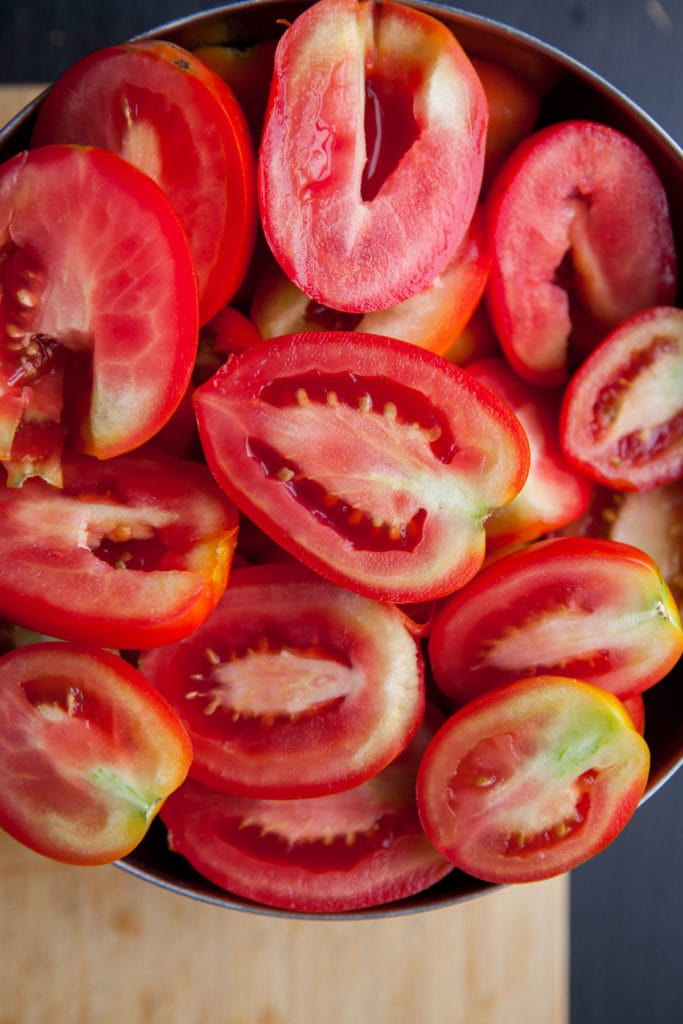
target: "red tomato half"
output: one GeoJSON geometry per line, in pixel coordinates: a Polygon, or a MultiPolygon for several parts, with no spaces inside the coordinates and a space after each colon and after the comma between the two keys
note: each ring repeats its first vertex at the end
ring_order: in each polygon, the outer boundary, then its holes
{"type": "Polygon", "coordinates": [[[19,841],[39,853],[64,862],[83,865],[108,863],[128,854],[143,837],[166,797],[185,780],[191,758],[191,744],[175,712],[135,668],[111,653],[54,642],[25,646],[0,657],[0,826],[19,841]]]}
{"type": "Polygon", "coordinates": [[[477,202],[482,179],[487,118],[486,99],[478,77],[449,29],[427,14],[398,3],[349,0],[319,0],[296,19],[279,42],[258,164],[260,205],[265,235],[280,265],[301,290],[316,301],[339,310],[362,312],[389,307],[428,287],[445,268],[465,235],[477,202]]]}
{"type": "Polygon", "coordinates": [[[394,306],[364,314],[346,313],[331,309],[311,300],[290,280],[276,263],[267,267],[257,284],[249,313],[264,339],[307,330],[344,329],[383,335],[407,341],[439,353],[446,351],[468,322],[483,295],[488,271],[488,258],[485,245],[482,218],[477,209],[464,239],[446,268],[426,289],[394,306]]]}
{"type": "Polygon", "coordinates": [[[494,510],[486,523],[487,547],[489,551],[536,539],[573,521],[588,509],[593,484],[579,471],[574,469],[565,459],[560,446],[559,429],[559,397],[556,393],[530,385],[519,377],[503,357],[487,359],[468,364],[468,372],[495,393],[511,407],[524,427],[530,444],[531,460],[529,474],[523,488],[515,498],[504,507],[494,510]]]}
{"type": "Polygon", "coordinates": [[[621,702],[602,689],[568,678],[542,676],[519,681],[467,704],[441,727],[425,752],[417,780],[418,809],[426,832],[435,846],[460,869],[487,881],[503,884],[536,881],[566,872],[603,850],[627,824],[642,797],[648,779],[650,759],[648,746],[637,732],[621,702]]]}
{"type": "Polygon", "coordinates": [[[64,458],[64,485],[61,490],[34,478],[18,489],[0,486],[0,614],[12,621],[55,637],[107,647],[132,649],[169,643],[191,632],[213,609],[225,587],[237,535],[237,513],[213,481],[205,467],[168,456],[151,448],[102,462],[75,454],[64,458]]]}
{"type": "Polygon", "coordinates": [[[550,126],[523,140],[498,174],[487,200],[491,254],[487,299],[491,316],[502,345],[516,370],[529,382],[551,387],[565,383],[576,348],[585,354],[606,332],[640,309],[675,301],[677,262],[666,194],[656,171],[646,154],[631,140],[608,126],[586,121],[571,121],[550,126]]]}
{"type": "Polygon", "coordinates": [[[198,282],[200,323],[206,322],[235,294],[245,274],[254,242],[257,216],[255,154],[251,135],[240,105],[221,77],[186,50],[165,41],[135,41],[96,51],[73,64],[56,80],[41,105],[32,141],[34,147],[56,142],[90,145],[116,152],[154,179],[172,202],[190,241],[198,282]]]}
{"type": "Polygon", "coordinates": [[[362,597],[320,579],[298,564],[279,564],[234,570],[220,604],[200,628],[178,644],[143,653],[138,666],[176,708],[192,739],[194,754],[191,776],[207,785],[244,795],[275,798],[306,797],[351,788],[382,769],[409,743],[424,713],[423,661],[406,619],[395,606],[362,597]]]}
{"type": "Polygon", "coordinates": [[[523,676],[546,674],[582,678],[624,698],[654,685],[676,664],[683,651],[683,631],[675,602],[655,563],[641,550],[615,541],[578,538],[558,538],[530,544],[489,564],[465,589],[447,599],[432,626],[429,651],[435,680],[444,693],[459,704],[523,676]]]}
{"type": "Polygon", "coordinates": [[[410,746],[384,770],[358,787],[338,793],[305,799],[285,800],[258,800],[215,791],[189,779],[167,801],[160,816],[167,827],[170,848],[185,857],[203,876],[222,888],[258,902],[287,910],[320,913],[335,913],[383,904],[421,892],[448,874],[453,866],[427,841],[418,818],[415,797],[415,784],[419,760],[434,731],[431,712],[428,724],[423,724],[410,746]]]}
{"type": "Polygon", "coordinates": [[[561,422],[562,445],[567,458],[588,476],[615,489],[643,491],[683,478],[683,310],[672,307],[659,307],[646,310],[626,320],[587,357],[569,382],[562,405],[561,422]]]}
{"type": "Polygon", "coordinates": [[[193,395],[203,449],[216,479],[247,516],[284,548],[325,577],[366,595],[401,602],[418,602],[442,595],[464,584],[482,565],[485,543],[484,522],[491,509],[511,499],[522,486],[528,469],[528,445],[522,427],[507,406],[458,367],[416,345],[358,332],[302,333],[259,343],[231,360],[193,395]]]}
{"type": "Polygon", "coordinates": [[[197,291],[192,261],[184,231],[164,194],[145,174],[110,152],[71,146],[50,146],[17,155],[0,168],[0,460],[7,463],[12,485],[40,471],[46,452],[22,440],[22,434],[51,428],[56,470],[47,477],[59,485],[58,455],[64,430],[79,449],[105,460],[145,443],[172,415],[188,385],[197,347],[197,291]]]}

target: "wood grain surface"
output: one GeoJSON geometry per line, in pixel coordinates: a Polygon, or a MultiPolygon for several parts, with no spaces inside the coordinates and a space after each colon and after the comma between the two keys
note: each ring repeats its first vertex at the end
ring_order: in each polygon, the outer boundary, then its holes
{"type": "MultiPolygon", "coordinates": [[[[278,1024],[511,1024],[566,1024],[568,997],[568,879],[495,891],[470,902],[432,912],[374,921],[341,922],[305,921],[224,910],[179,896],[138,880],[115,867],[75,868],[57,864],[30,852],[0,832],[0,1024],[278,1024]]],[[[0,86],[0,125],[5,123],[42,88],[38,85],[0,86]]]]}

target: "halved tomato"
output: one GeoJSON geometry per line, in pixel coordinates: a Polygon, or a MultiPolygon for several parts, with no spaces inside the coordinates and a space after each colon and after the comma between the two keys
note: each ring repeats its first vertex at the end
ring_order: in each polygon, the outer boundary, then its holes
{"type": "Polygon", "coordinates": [[[9,471],[9,483],[18,487],[27,476],[42,475],[59,486],[61,441],[66,430],[71,442],[87,453],[105,460],[143,444],[169,419],[188,386],[197,347],[197,289],[187,238],[167,198],[146,175],[114,154],[97,149],[71,146],[49,146],[17,155],[0,168],[0,458],[9,471]]]}
{"type": "Polygon", "coordinates": [[[444,724],[426,749],[417,778],[417,799],[421,821],[432,843],[456,866],[480,879],[501,884],[537,881],[569,871],[604,849],[629,822],[646,787],[650,762],[649,747],[634,727],[622,703],[602,689],[568,677],[543,676],[523,679],[469,703],[444,724]]]}
{"type": "Polygon", "coordinates": [[[216,479],[246,515],[285,549],[326,578],[369,596],[402,602],[425,601],[460,587],[481,567],[485,545],[484,523],[492,508],[509,501],[521,488],[528,470],[528,442],[519,421],[505,404],[458,367],[418,346],[374,335],[340,331],[298,334],[262,342],[233,358],[193,395],[203,449],[216,479]]]}
{"type": "Polygon", "coordinates": [[[683,310],[673,307],[658,307],[645,310],[627,319],[588,356],[570,380],[563,399],[561,414],[561,442],[566,457],[589,477],[614,489],[644,491],[683,478],[683,310]]]}
{"type": "Polygon", "coordinates": [[[541,386],[561,386],[581,358],[610,330],[639,310],[676,301],[677,261],[667,198],[654,164],[636,143],[609,126],[587,121],[570,121],[548,126],[523,140],[500,170],[487,199],[491,264],[486,294],[492,321],[508,358],[522,377],[541,386]]]}
{"type": "Polygon", "coordinates": [[[453,867],[427,840],[416,813],[415,784],[419,761],[441,718],[431,708],[411,745],[380,773],[351,790],[306,799],[266,800],[233,795],[210,789],[189,778],[166,802],[160,815],[167,828],[170,848],[185,857],[203,876],[222,888],[257,902],[292,911],[336,913],[383,904],[421,892],[447,875],[453,867]]]}
{"type": "Polygon", "coordinates": [[[467,587],[450,597],[441,608],[431,629],[429,652],[434,675],[438,687],[458,705],[523,676],[547,674],[585,679],[624,698],[653,686],[676,664],[683,651],[683,631],[676,604],[655,563],[642,550],[614,541],[589,538],[556,538],[532,543],[490,563],[467,587]]]}
{"type": "Polygon", "coordinates": [[[57,142],[96,146],[119,154],[154,179],[170,199],[186,231],[192,251],[198,282],[200,323],[205,323],[235,294],[245,274],[253,246],[257,219],[255,150],[241,105],[221,77],[193,54],[174,44],[160,40],[138,40],[94,51],[69,67],[55,82],[41,104],[32,140],[33,147],[57,142]]]}
{"type": "Polygon", "coordinates": [[[181,460],[149,448],[102,462],[82,455],[65,455],[63,488],[56,488],[38,479],[28,480],[20,490],[0,485],[0,516],[4,525],[0,539],[0,614],[12,621],[58,638],[108,647],[133,649],[170,643],[191,632],[213,609],[226,585],[237,534],[237,511],[215,484],[205,466],[181,460]]]}
{"type": "Polygon", "coordinates": [[[166,797],[185,780],[191,758],[191,745],[176,713],[135,668],[113,653],[57,642],[24,646],[0,656],[0,827],[32,850],[62,862],[84,865],[109,863],[129,853],[141,840],[166,797]]]}
{"type": "Polygon", "coordinates": [[[410,342],[439,353],[446,351],[464,328],[483,295],[488,271],[488,262],[481,213],[477,209],[464,239],[446,268],[426,289],[396,305],[362,314],[347,313],[329,308],[308,298],[286,275],[274,261],[267,265],[256,286],[249,313],[262,337],[267,338],[308,330],[343,329],[383,335],[410,342]]]}
{"type": "Polygon", "coordinates": [[[489,116],[486,142],[484,176],[482,191],[484,195],[505,160],[519,143],[532,132],[536,124],[541,100],[539,92],[526,83],[521,77],[499,63],[472,55],[472,64],[482,84],[486,97],[489,116]]]}
{"type": "Polygon", "coordinates": [[[559,432],[559,405],[562,398],[555,392],[535,387],[522,380],[503,357],[493,357],[468,364],[467,371],[495,393],[510,406],[524,427],[530,444],[531,460],[528,478],[519,494],[506,506],[494,510],[486,522],[487,550],[491,551],[536,539],[571,522],[586,512],[592,492],[592,482],[581,472],[568,463],[561,450],[559,432]]]}
{"type": "Polygon", "coordinates": [[[389,307],[428,287],[446,267],[465,235],[477,202],[482,179],[487,119],[486,98],[475,71],[450,29],[426,13],[398,3],[349,0],[319,0],[297,17],[279,41],[258,162],[260,208],[265,235],[278,262],[302,291],[317,302],[339,310],[361,312],[389,307]]]}
{"type": "Polygon", "coordinates": [[[395,606],[366,598],[324,581],[300,565],[282,563],[233,570],[228,586],[217,608],[193,634],[176,644],[143,653],[138,666],[177,710],[191,737],[194,753],[190,776],[212,787],[243,795],[273,798],[306,797],[351,788],[382,769],[407,746],[418,727],[424,711],[423,660],[407,621],[395,606]]]}

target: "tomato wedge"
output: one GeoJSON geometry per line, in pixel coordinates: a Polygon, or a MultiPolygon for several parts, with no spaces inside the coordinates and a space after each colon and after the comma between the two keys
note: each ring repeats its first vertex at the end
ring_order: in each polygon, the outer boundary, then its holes
{"type": "Polygon", "coordinates": [[[252,251],[257,224],[256,159],[251,135],[240,104],[221,77],[186,49],[162,40],[138,40],[98,50],[71,65],[55,82],[41,104],[32,140],[32,147],[53,143],[70,143],[95,146],[117,153],[153,178],[172,202],[190,241],[198,282],[200,323],[205,323],[235,294],[245,274],[252,251]]]}
{"type": "Polygon", "coordinates": [[[541,129],[521,142],[496,177],[487,200],[491,264],[486,294],[492,320],[503,347],[516,371],[531,383],[552,387],[564,384],[575,365],[607,332],[641,309],[676,301],[677,260],[667,197],[654,165],[638,145],[615,129],[590,121],[568,121],[541,129]]]}
{"type": "Polygon", "coordinates": [[[589,355],[571,379],[564,395],[561,414],[561,440],[566,457],[590,478],[618,490],[645,491],[683,478],[683,310],[673,307],[657,307],[645,310],[626,320],[589,355]]]}
{"type": "Polygon", "coordinates": [[[191,632],[215,606],[226,584],[237,533],[237,511],[216,486],[205,466],[177,459],[150,448],[102,462],[76,453],[64,457],[64,488],[56,488],[38,479],[27,480],[20,490],[0,485],[0,515],[4,526],[0,540],[0,614],[14,622],[55,637],[107,647],[132,649],[172,642],[191,632]]]}
{"type": "Polygon", "coordinates": [[[463,590],[449,598],[439,611],[431,631],[429,652],[435,680],[440,689],[459,705],[522,676],[546,674],[581,678],[611,691],[623,699],[651,687],[671,670],[683,653],[683,631],[676,604],[655,563],[642,550],[615,541],[579,538],[558,538],[536,542],[494,560],[463,590]]]}
{"type": "Polygon", "coordinates": [[[207,461],[220,485],[247,516],[291,554],[328,579],[368,596],[401,602],[417,602],[441,596],[464,584],[481,566],[485,545],[484,523],[492,508],[507,502],[520,490],[528,470],[528,444],[522,426],[507,406],[458,367],[416,345],[358,332],[311,332],[261,342],[233,358],[193,395],[201,439],[207,461]]]}
{"type": "Polygon", "coordinates": [[[143,653],[138,666],[177,710],[191,737],[194,753],[191,777],[213,787],[244,795],[274,798],[306,797],[351,788],[382,769],[411,741],[424,713],[423,661],[405,617],[392,605],[374,601],[325,582],[300,565],[279,564],[233,570],[226,592],[212,615],[191,635],[178,644],[143,653]]]}
{"type": "Polygon", "coordinates": [[[415,795],[415,782],[420,758],[435,729],[436,717],[431,710],[409,747],[379,774],[350,790],[307,799],[265,800],[222,793],[189,779],[166,801],[160,816],[168,830],[169,847],[186,858],[201,874],[219,887],[258,902],[286,910],[319,913],[343,912],[387,903],[421,892],[447,875],[453,867],[428,841],[418,819],[415,795]]]}
{"type": "Polygon", "coordinates": [[[296,18],[279,42],[258,162],[259,201],[265,236],[279,264],[302,291],[317,302],[343,311],[362,312],[389,307],[428,287],[444,269],[463,238],[473,215],[482,181],[487,119],[486,96],[468,58],[448,28],[426,13],[401,4],[368,0],[319,0],[296,18]]]}
{"type": "Polygon", "coordinates": [[[46,147],[19,154],[0,167],[0,460],[6,464],[12,486],[43,471],[52,483],[60,485],[60,451],[64,432],[80,450],[104,460],[142,445],[172,416],[189,382],[197,346],[197,292],[192,260],[185,234],[167,198],[147,176],[116,155],[102,150],[64,145],[46,147]],[[47,448],[35,440],[36,433],[47,439],[47,448]]]}
{"type": "Polygon", "coordinates": [[[629,822],[646,787],[650,762],[649,747],[634,727],[622,703],[604,690],[570,678],[543,676],[521,680],[469,703],[444,724],[426,749],[417,778],[417,798],[420,817],[429,839],[455,866],[483,880],[502,884],[537,881],[569,871],[604,849],[629,822]]]}
{"type": "Polygon", "coordinates": [[[109,863],[129,853],[140,842],[167,795],[184,782],[191,759],[191,744],[175,712],[135,668],[109,652],[57,642],[45,642],[21,647],[0,657],[0,827],[32,850],[63,862],[80,865],[109,863]]]}

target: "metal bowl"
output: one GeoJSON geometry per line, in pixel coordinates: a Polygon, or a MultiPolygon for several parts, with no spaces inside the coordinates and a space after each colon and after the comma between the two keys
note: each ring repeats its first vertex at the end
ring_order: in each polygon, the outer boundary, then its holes
{"type": "MultiPolygon", "coordinates": [[[[683,151],[645,112],[601,77],[549,45],[501,23],[439,3],[415,2],[411,4],[447,23],[470,55],[498,62],[534,88],[541,96],[540,125],[574,117],[600,121],[626,133],[649,154],[667,190],[677,249],[683,254],[683,151]]],[[[208,44],[244,45],[281,34],[284,25],[309,5],[285,0],[238,0],[238,2],[177,20],[144,34],[144,38],[165,38],[189,49],[208,44]]],[[[195,872],[184,859],[168,850],[164,828],[158,819],[135,851],[117,864],[125,871],[168,890],[219,906],[273,916],[309,918],[313,915],[270,908],[221,890],[195,872]]],[[[644,694],[646,710],[646,739],[651,749],[651,772],[643,803],[683,765],[683,665],[679,665],[666,679],[644,694]]],[[[497,887],[455,870],[439,883],[424,892],[391,904],[345,913],[315,915],[324,919],[381,918],[445,907],[486,894],[497,887]]],[[[40,100],[39,96],[0,131],[0,160],[5,160],[28,145],[40,100]]]]}

